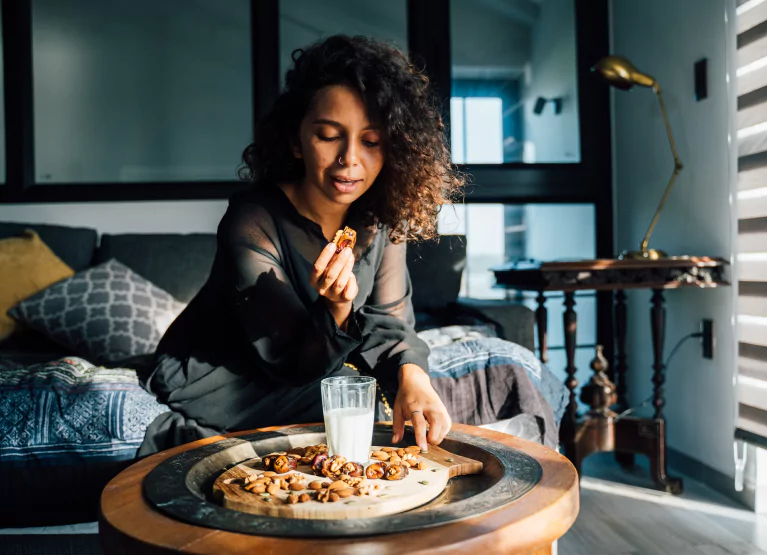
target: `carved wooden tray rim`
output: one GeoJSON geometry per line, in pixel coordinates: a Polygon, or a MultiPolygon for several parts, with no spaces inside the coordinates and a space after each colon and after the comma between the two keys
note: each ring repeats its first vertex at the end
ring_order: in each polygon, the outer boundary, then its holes
{"type": "MultiPolygon", "coordinates": [[[[253,535],[283,537],[340,537],[365,536],[405,532],[452,523],[477,516],[502,507],[523,497],[539,483],[542,475],[542,467],[533,457],[521,451],[491,440],[460,432],[450,432],[445,441],[447,448],[460,446],[484,452],[486,458],[493,458],[502,469],[502,475],[488,488],[468,498],[431,508],[413,510],[386,516],[362,519],[327,520],[290,519],[257,515],[227,509],[207,497],[216,478],[229,467],[254,456],[259,445],[295,440],[304,435],[324,434],[324,426],[286,428],[267,432],[258,432],[225,439],[194,449],[182,452],[162,462],[145,477],[143,484],[144,497],[155,509],[177,520],[210,528],[253,535]]],[[[391,434],[391,427],[377,424],[373,434],[391,434]]],[[[414,443],[412,428],[407,428],[404,442],[414,443]]],[[[260,449],[263,455],[272,448],[260,449]]]]}

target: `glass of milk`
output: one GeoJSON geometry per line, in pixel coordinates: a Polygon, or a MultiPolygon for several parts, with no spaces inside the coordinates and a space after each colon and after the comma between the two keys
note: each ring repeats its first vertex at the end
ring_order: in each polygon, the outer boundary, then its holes
{"type": "Polygon", "coordinates": [[[369,460],[373,431],[376,382],[374,378],[365,376],[328,377],[321,382],[322,400],[329,455],[340,455],[351,461],[365,465],[369,460]]]}

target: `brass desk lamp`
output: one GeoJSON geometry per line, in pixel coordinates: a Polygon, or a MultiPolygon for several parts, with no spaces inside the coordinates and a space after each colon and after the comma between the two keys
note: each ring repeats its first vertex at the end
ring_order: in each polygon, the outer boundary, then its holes
{"type": "Polygon", "coordinates": [[[636,85],[644,87],[652,88],[657,97],[674,159],[674,169],[665,191],[638,251],[624,251],[618,258],[645,259],[650,259],[654,260],[667,257],[666,253],[660,250],[648,249],[650,238],[676,179],[683,167],[677,151],[662,98],[659,85],[654,78],[637,70],[635,66],[628,60],[619,56],[606,56],[596,63],[592,70],[617,89],[628,91],[636,85]]]}

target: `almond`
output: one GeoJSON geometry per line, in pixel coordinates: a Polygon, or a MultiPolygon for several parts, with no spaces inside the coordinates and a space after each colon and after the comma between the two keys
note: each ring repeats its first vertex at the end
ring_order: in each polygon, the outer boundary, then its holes
{"type": "Polygon", "coordinates": [[[394,464],[398,464],[400,463],[402,459],[396,454],[392,454],[389,459],[389,463],[394,464]]]}
{"type": "Polygon", "coordinates": [[[381,451],[389,453],[398,451],[397,450],[397,449],[393,447],[383,447],[382,446],[381,451]]]}
{"type": "Polygon", "coordinates": [[[302,503],[310,501],[311,499],[310,495],[308,493],[304,493],[299,496],[299,501],[302,503]]]}
{"type": "Polygon", "coordinates": [[[400,457],[404,457],[406,453],[404,449],[399,449],[398,448],[397,453],[400,457]]]}
{"type": "Polygon", "coordinates": [[[416,466],[415,468],[418,470],[426,470],[427,468],[427,466],[425,462],[423,461],[419,461],[416,466]]]}
{"type": "Polygon", "coordinates": [[[289,485],[289,489],[292,491],[301,491],[305,489],[306,489],[304,485],[299,483],[294,483],[289,485]]]}
{"type": "Polygon", "coordinates": [[[415,453],[420,453],[421,450],[420,447],[416,446],[410,446],[405,448],[406,453],[417,454],[415,453]]]}
{"type": "Polygon", "coordinates": [[[319,490],[323,488],[323,482],[319,480],[316,480],[309,483],[308,488],[315,491],[319,490]]]}
{"type": "Polygon", "coordinates": [[[336,502],[340,500],[340,496],[336,493],[335,492],[331,492],[329,495],[329,501],[332,502],[336,502]]]}
{"type": "Polygon", "coordinates": [[[385,461],[389,460],[390,456],[389,453],[387,453],[383,451],[376,451],[372,454],[372,458],[379,460],[385,461]]]}
{"type": "Polygon", "coordinates": [[[353,488],[348,488],[348,487],[344,489],[340,489],[335,492],[340,498],[347,498],[355,494],[355,489],[353,488]]]}
{"type": "Polygon", "coordinates": [[[295,494],[290,494],[287,499],[287,503],[290,504],[294,504],[298,503],[299,499],[299,496],[295,494]]]}
{"type": "Polygon", "coordinates": [[[266,491],[270,494],[272,495],[276,495],[280,491],[280,487],[276,484],[271,484],[267,489],[266,491]]]}
{"type": "Polygon", "coordinates": [[[328,486],[328,491],[333,491],[341,489],[345,489],[349,486],[343,481],[339,480],[332,483],[328,486]]]}

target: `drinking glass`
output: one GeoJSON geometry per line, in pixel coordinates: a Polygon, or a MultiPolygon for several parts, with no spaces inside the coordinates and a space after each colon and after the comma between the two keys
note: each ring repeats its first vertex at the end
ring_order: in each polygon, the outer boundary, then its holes
{"type": "Polygon", "coordinates": [[[351,461],[365,465],[369,460],[373,429],[376,382],[375,378],[364,376],[343,376],[323,379],[321,383],[322,402],[329,455],[340,455],[351,461]]]}

